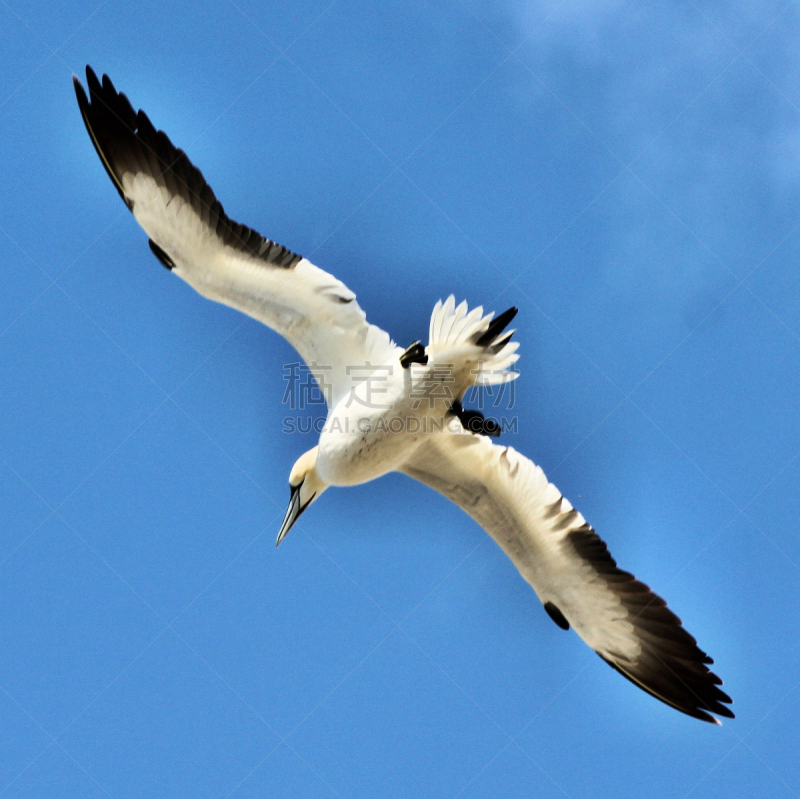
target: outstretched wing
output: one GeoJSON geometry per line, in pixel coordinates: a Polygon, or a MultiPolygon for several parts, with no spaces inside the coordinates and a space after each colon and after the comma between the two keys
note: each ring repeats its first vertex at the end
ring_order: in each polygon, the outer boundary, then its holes
{"type": "MultiPolygon", "coordinates": [[[[351,383],[348,366],[362,367],[368,362],[375,366],[387,363],[399,350],[384,331],[368,323],[352,292],[343,283],[300,256],[260,235],[255,230],[230,220],[200,172],[182,150],[175,148],[163,131],[156,131],[144,111],[135,112],[125,95],[117,92],[106,74],[101,82],[87,65],[88,96],[77,77],[73,79],[80,109],[89,135],[108,174],[126,204],[149,237],[149,246],[161,263],[195,288],[202,295],[240,310],[280,333],[296,348],[322,386],[332,387],[327,399],[333,404],[346,394],[351,383]]],[[[357,371],[360,378],[364,376],[363,367],[357,371]]]]}
{"type": "Polygon", "coordinates": [[[509,447],[497,446],[484,436],[443,431],[424,442],[401,471],[435,489],[465,510],[496,540],[535,591],[551,618],[565,630],[572,626],[583,640],[606,662],[644,690],[669,705],[697,719],[719,723],[712,713],[731,718],[730,698],[718,687],[723,682],[707,667],[714,661],[699,649],[694,638],[682,627],[680,619],[667,608],[666,602],[630,574],[619,569],[603,541],[535,464],[509,447]]]}

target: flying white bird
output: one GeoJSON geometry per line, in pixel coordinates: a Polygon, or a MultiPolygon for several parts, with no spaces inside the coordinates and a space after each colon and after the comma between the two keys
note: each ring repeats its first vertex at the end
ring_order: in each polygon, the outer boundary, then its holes
{"type": "Polygon", "coordinates": [[[359,484],[398,470],[432,487],[461,507],[493,537],[537,594],[550,618],[563,630],[571,626],[599,656],[636,685],[672,707],[698,719],[719,723],[713,714],[734,717],[720,679],[707,668],[712,662],[658,595],[617,566],[603,541],[536,465],[510,447],[499,446],[486,436],[499,434],[498,427],[460,405],[465,392],[473,385],[501,383],[515,378],[516,344],[505,329],[517,311],[513,308],[497,317],[449,300],[434,306],[427,347],[417,341],[404,351],[384,331],[368,323],[351,290],[329,273],[227,216],[197,167],[118,92],[105,74],[101,83],[87,66],[88,96],[77,77],[73,78],[83,120],[102,163],[128,208],[148,235],[150,248],[161,263],[206,297],[238,309],[283,335],[298,351],[319,382],[328,388],[329,415],[317,446],[300,457],[289,474],[290,503],[278,537],[279,544],[300,515],[330,487],[359,484]],[[380,377],[380,397],[369,396],[380,377]]]}

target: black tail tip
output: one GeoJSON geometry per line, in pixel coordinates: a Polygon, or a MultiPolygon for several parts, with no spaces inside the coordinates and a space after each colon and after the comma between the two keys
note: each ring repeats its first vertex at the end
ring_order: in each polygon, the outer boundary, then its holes
{"type": "Polygon", "coordinates": [[[85,99],[88,104],[88,99],[83,85],[77,75],[73,74],[72,79],[74,89],[79,100],[80,101],[85,99]]]}
{"type": "Polygon", "coordinates": [[[487,328],[475,341],[476,346],[488,346],[497,338],[515,317],[519,310],[515,305],[508,309],[492,320],[487,328]]]}
{"type": "Polygon", "coordinates": [[[519,310],[517,306],[512,306],[498,316],[495,321],[502,324],[503,329],[515,318],[519,310]]]}

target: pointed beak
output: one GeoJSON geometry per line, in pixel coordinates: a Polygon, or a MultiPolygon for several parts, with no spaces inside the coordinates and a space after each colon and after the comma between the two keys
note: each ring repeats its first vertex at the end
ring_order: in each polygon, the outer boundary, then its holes
{"type": "Polygon", "coordinates": [[[290,501],[276,541],[276,547],[279,546],[303,510],[300,505],[300,491],[302,483],[298,485],[291,487],[291,492],[290,501]]]}

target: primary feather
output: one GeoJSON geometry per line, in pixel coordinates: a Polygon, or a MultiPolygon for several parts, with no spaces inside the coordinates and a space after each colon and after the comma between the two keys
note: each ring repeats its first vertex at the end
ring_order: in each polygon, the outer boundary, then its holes
{"type": "Polygon", "coordinates": [[[347,368],[357,367],[363,376],[366,364],[385,364],[398,349],[385,331],[369,324],[352,291],[339,280],[293,252],[229,218],[202,175],[182,150],[175,147],[163,131],[156,131],[144,111],[135,112],[125,95],[117,92],[107,75],[100,82],[91,68],[87,67],[88,96],[77,77],[74,84],[83,119],[100,159],[126,205],[150,238],[150,247],[161,262],[206,297],[238,309],[278,332],[298,350],[333,406],[348,390],[352,381],[347,368]]]}

